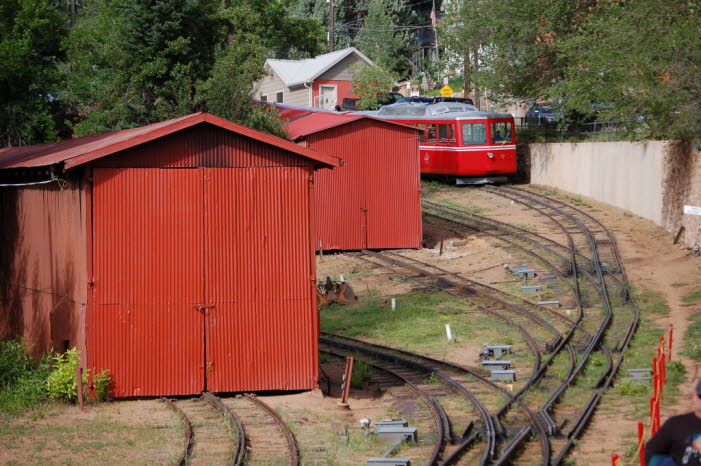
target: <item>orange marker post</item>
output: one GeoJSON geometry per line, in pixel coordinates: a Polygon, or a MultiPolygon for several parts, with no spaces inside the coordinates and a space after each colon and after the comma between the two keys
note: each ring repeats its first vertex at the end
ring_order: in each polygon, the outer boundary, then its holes
{"type": "Polygon", "coordinates": [[[638,428],[639,460],[639,466],[645,466],[645,453],[644,430],[644,426],[643,422],[638,422],[638,428]]]}

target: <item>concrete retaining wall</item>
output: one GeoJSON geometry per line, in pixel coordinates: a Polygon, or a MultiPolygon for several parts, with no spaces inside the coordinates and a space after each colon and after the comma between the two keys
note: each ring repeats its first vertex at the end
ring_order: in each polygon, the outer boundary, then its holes
{"type": "Polygon", "coordinates": [[[700,240],[701,217],[683,214],[683,205],[701,206],[701,155],[688,144],[675,141],[651,141],[646,143],[628,142],[560,143],[532,144],[521,153],[529,160],[522,167],[530,173],[530,183],[551,186],[592,198],[627,210],[637,215],[650,220],[676,234],[683,225],[685,231],[681,240],[690,245],[700,240]]]}

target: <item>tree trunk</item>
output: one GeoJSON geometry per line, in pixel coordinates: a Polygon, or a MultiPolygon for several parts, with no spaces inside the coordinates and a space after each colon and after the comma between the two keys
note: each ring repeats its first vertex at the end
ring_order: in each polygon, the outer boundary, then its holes
{"type": "Polygon", "coordinates": [[[463,63],[463,75],[464,81],[463,86],[464,90],[463,95],[465,97],[470,97],[470,62],[469,51],[465,50],[464,54],[463,63]]]}

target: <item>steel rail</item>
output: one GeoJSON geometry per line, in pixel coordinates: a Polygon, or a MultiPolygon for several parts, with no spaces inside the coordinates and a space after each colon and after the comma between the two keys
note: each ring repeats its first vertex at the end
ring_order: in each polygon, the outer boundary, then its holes
{"type": "MultiPolygon", "coordinates": [[[[390,351],[435,364],[444,366],[453,370],[466,373],[468,375],[477,379],[491,388],[497,390],[508,399],[507,406],[515,402],[527,415],[531,420],[534,428],[541,441],[541,446],[543,451],[544,465],[549,464],[550,454],[550,450],[546,432],[545,431],[534,412],[507,390],[469,368],[452,362],[421,355],[397,348],[367,342],[350,337],[334,334],[322,333],[322,335],[327,335],[333,338],[338,338],[376,348],[386,351],[390,351]]],[[[505,413],[506,409],[501,408],[499,412],[494,416],[497,420],[505,413]]],[[[454,452],[455,459],[459,456],[458,452],[454,452]]]]}
{"type": "MultiPolygon", "coordinates": [[[[531,349],[536,360],[534,366],[534,373],[540,365],[541,359],[540,353],[542,349],[540,345],[530,333],[519,323],[495,311],[475,303],[479,306],[480,311],[487,313],[497,318],[518,329],[525,339],[531,349]]],[[[384,258],[381,254],[363,250],[359,258],[377,266],[383,267],[396,273],[401,275],[405,278],[416,282],[425,286],[429,286],[461,299],[466,299],[465,295],[425,282],[413,276],[406,274],[386,265],[379,264],[362,256],[366,255],[374,257],[378,257],[386,262],[395,263],[400,262],[390,258],[384,258]]],[[[421,274],[428,277],[436,275],[425,271],[421,274]]],[[[408,267],[415,271],[420,270],[414,267],[408,267]]],[[[454,287],[461,288],[459,284],[454,284],[454,287]]],[[[444,282],[450,284],[449,280],[444,282]]]]}
{"type": "Polygon", "coordinates": [[[259,399],[251,393],[244,393],[243,397],[265,411],[272,417],[283,432],[285,436],[290,458],[289,464],[292,466],[297,466],[299,463],[299,455],[296,441],[294,435],[289,427],[278,413],[267,404],[259,399]]]}
{"type": "MultiPolygon", "coordinates": [[[[400,380],[410,388],[422,401],[431,411],[437,432],[436,439],[430,456],[428,462],[428,466],[433,466],[437,464],[441,453],[449,440],[450,435],[449,431],[450,427],[444,412],[438,402],[431,398],[419,387],[404,376],[391,369],[366,360],[365,363],[375,368],[388,373],[400,380]]],[[[346,356],[327,350],[321,350],[322,352],[342,358],[346,356]]]]}
{"type": "MultiPolygon", "coordinates": [[[[575,208],[553,198],[552,201],[576,211],[587,218],[601,228],[606,233],[617,264],[617,269],[621,277],[620,283],[625,292],[628,299],[633,307],[634,315],[622,342],[619,346],[621,353],[614,366],[607,376],[603,385],[598,391],[594,393],[582,414],[577,420],[570,432],[569,439],[565,445],[560,451],[555,459],[555,464],[559,464],[564,458],[576,439],[581,433],[592,416],[604,393],[611,384],[623,361],[623,354],[629,345],[632,338],[639,324],[640,316],[640,311],[632,295],[630,286],[615,238],[608,228],[588,213],[575,208]]],[[[541,196],[536,193],[531,193],[537,196],[541,196]]]]}
{"type": "MultiPolygon", "coordinates": [[[[496,447],[496,431],[493,420],[485,406],[480,401],[470,390],[466,389],[463,385],[437,369],[401,356],[371,348],[370,346],[381,348],[381,346],[358,340],[353,340],[356,344],[344,342],[322,336],[318,339],[323,343],[333,346],[345,348],[351,351],[361,352],[367,354],[383,359],[393,361],[405,366],[420,370],[428,374],[434,374],[448,385],[453,387],[471,401],[480,414],[484,426],[486,447],[482,456],[481,464],[485,466],[494,455],[496,447]]],[[[397,351],[386,346],[386,350],[397,351]]]]}
{"type": "Polygon", "coordinates": [[[228,464],[232,466],[240,466],[245,461],[245,429],[239,417],[217,397],[208,392],[202,392],[202,398],[208,403],[221,412],[223,416],[227,419],[233,430],[232,442],[233,446],[233,452],[232,457],[228,464]]]}
{"type": "Polygon", "coordinates": [[[177,466],[184,466],[191,452],[193,440],[192,429],[191,423],[186,414],[174,403],[169,399],[164,397],[160,399],[183,420],[185,428],[185,444],[183,450],[176,463],[177,466]]]}

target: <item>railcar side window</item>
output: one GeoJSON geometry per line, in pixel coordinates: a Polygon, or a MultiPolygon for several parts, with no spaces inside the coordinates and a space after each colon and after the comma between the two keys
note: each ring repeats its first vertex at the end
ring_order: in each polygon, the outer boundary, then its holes
{"type": "Polygon", "coordinates": [[[491,124],[490,130],[491,132],[491,140],[493,144],[504,144],[511,143],[512,139],[512,126],[511,122],[496,122],[491,124]]]}
{"type": "Polygon", "coordinates": [[[466,123],[462,125],[462,137],[464,145],[473,145],[486,144],[486,125],[483,123],[466,123]]]}
{"type": "Polygon", "coordinates": [[[428,132],[428,141],[426,142],[432,143],[436,143],[437,139],[436,138],[436,124],[429,124],[428,126],[427,124],[428,132]]]}
{"type": "Polygon", "coordinates": [[[438,143],[455,143],[455,138],[453,125],[444,124],[440,124],[438,127],[438,143]]]}
{"type": "Polygon", "coordinates": [[[419,134],[419,142],[425,143],[426,141],[426,125],[424,124],[418,124],[417,127],[421,130],[419,134]]]}

